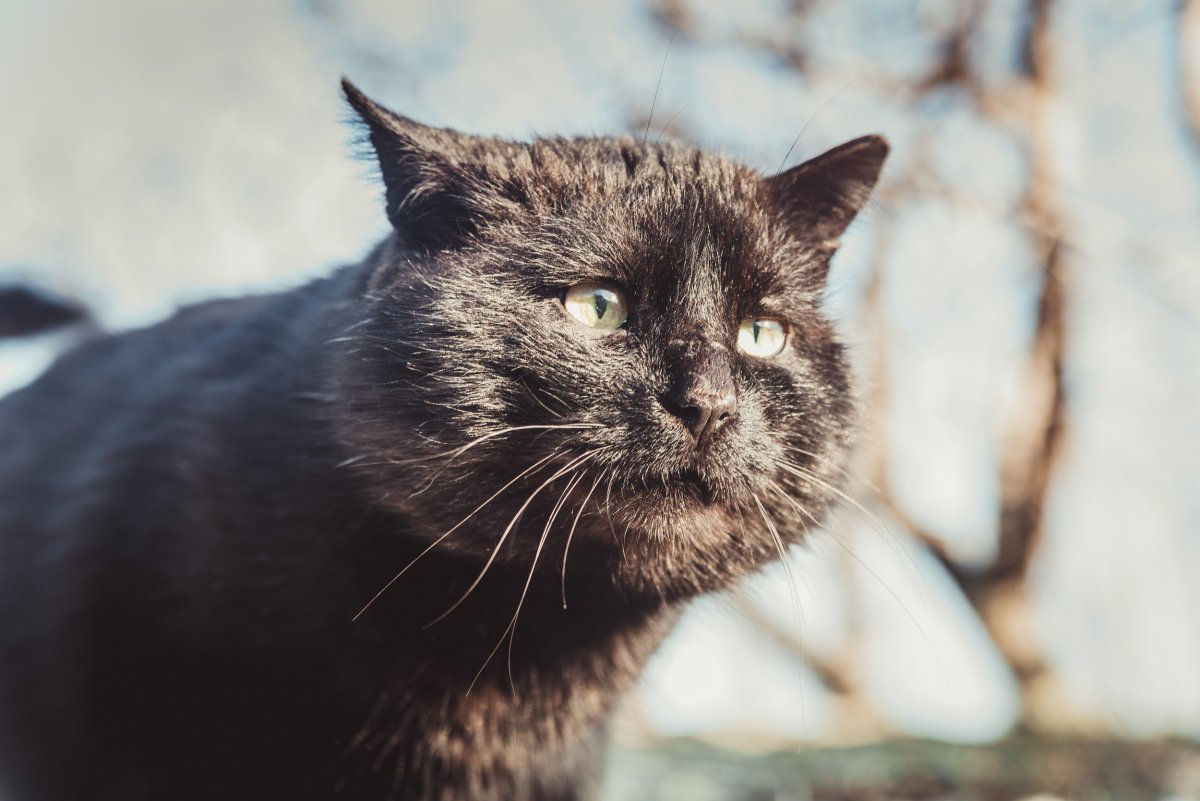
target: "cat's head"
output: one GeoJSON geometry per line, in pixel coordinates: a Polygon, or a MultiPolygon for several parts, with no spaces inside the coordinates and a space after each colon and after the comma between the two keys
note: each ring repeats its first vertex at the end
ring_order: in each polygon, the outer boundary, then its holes
{"type": "Polygon", "coordinates": [[[346,83],[347,97],[362,119],[382,171],[394,237],[377,253],[368,318],[356,330],[344,391],[349,412],[345,430],[358,464],[377,482],[381,500],[410,514],[443,550],[525,566],[541,546],[546,574],[556,577],[568,539],[573,539],[567,570],[615,581],[623,590],[675,597],[722,587],[771,558],[821,520],[841,481],[854,407],[842,348],[820,307],[829,261],[843,232],[868,199],[889,149],[882,137],[863,137],[771,178],[720,157],[674,143],[642,144],[631,138],[540,139],[522,144],[426,127],[386,110],[346,83]]]}

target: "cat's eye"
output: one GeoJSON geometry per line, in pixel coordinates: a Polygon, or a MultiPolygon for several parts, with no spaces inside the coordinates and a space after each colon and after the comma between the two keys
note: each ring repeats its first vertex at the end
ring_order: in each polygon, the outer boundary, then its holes
{"type": "Polygon", "coordinates": [[[782,352],[787,341],[787,327],[783,321],[773,318],[748,318],[742,322],[738,332],[737,343],[739,350],[749,355],[761,358],[771,358],[782,352]]]}
{"type": "Polygon", "coordinates": [[[606,330],[618,329],[628,317],[627,304],[621,291],[611,285],[584,281],[571,286],[565,291],[562,301],[564,308],[575,320],[588,327],[606,330]]]}

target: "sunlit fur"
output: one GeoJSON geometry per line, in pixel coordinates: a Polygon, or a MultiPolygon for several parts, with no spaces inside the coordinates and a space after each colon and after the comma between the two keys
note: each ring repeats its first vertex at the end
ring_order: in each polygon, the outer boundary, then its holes
{"type": "MultiPolygon", "coordinates": [[[[763,517],[764,510],[786,542],[796,542],[822,517],[841,478],[853,405],[842,348],[819,306],[831,248],[828,228],[796,232],[759,174],[739,164],[679,144],[642,145],[630,138],[540,140],[528,145],[469,138],[439,139],[439,157],[466,168],[473,190],[453,206],[486,210],[447,249],[415,255],[400,242],[376,254],[379,272],[370,312],[347,343],[346,381],[353,385],[344,432],[390,503],[421,518],[430,538],[441,534],[525,467],[555,452],[548,466],[488,505],[438,547],[486,557],[526,496],[557,467],[587,453],[595,455],[542,491],[521,516],[529,521],[507,540],[500,559],[525,563],[538,544],[537,523],[546,519],[573,472],[600,478],[600,489],[582,511],[574,548],[590,572],[623,591],[678,598],[723,587],[779,554],[763,517]],[[716,349],[732,364],[739,399],[736,419],[699,448],[659,400],[681,371],[681,352],[688,344],[716,349]],[[606,281],[621,288],[630,307],[627,326],[613,332],[588,331],[563,312],[562,290],[581,281],[606,281]],[[779,356],[764,360],[740,353],[735,342],[740,321],[753,316],[782,317],[791,327],[789,344],[779,356]],[[518,429],[446,458],[437,456],[494,431],[518,429]],[[557,430],[538,427],[565,423],[587,426],[557,430]]],[[[563,531],[583,498],[579,491],[564,502],[563,531]]],[[[436,208],[438,187],[429,186],[422,201],[436,208]]],[[[785,202],[812,203],[800,187],[785,202]]],[[[873,181],[883,154],[878,148],[865,156],[874,163],[873,181]]],[[[564,544],[551,532],[551,553],[564,544]]]]}
{"type": "Polygon", "coordinates": [[[843,351],[819,306],[830,255],[876,180],[887,149],[879,137],[862,138],[772,178],[681,144],[644,145],[627,138],[508,142],[427,128],[384,110],[347,85],[383,178],[393,233],[363,261],[291,291],[198,304],[146,329],[91,339],[0,405],[0,795],[22,801],[256,801],[276,797],[296,801],[579,801],[596,797],[609,720],[690,597],[727,586],[774,558],[823,519],[838,488],[852,432],[852,403],[843,351]],[[611,331],[581,326],[560,304],[564,289],[583,280],[614,283],[629,303],[626,325],[611,331]],[[733,387],[737,412],[701,435],[681,417],[677,389],[694,381],[733,387]],[[777,357],[752,358],[735,347],[740,322],[759,315],[787,321],[789,343],[777,357]]]}

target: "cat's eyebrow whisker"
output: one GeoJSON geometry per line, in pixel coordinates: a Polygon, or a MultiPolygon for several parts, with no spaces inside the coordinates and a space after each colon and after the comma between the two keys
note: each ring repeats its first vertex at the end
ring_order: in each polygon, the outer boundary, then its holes
{"type": "Polygon", "coordinates": [[[667,46],[656,84],[655,90],[646,125],[642,140],[642,146],[646,144],[652,121],[655,108],[671,47],[678,33],[678,29],[673,31],[667,46]]]}
{"type": "Polygon", "coordinates": [[[505,484],[456,524],[436,539],[408,563],[373,596],[354,616],[351,620],[356,621],[369,607],[416,563],[510,487],[523,478],[535,472],[552,459],[562,454],[562,450],[553,452],[534,463],[505,484]]]}
{"type": "Polygon", "coordinates": [[[584,510],[604,475],[602,471],[596,478],[577,511],[568,535],[564,549],[561,576],[562,574],[561,586],[562,602],[563,610],[567,609],[566,587],[565,589],[566,580],[567,560],[574,533],[584,510]]]}
{"type": "Polygon", "coordinates": [[[665,125],[660,129],[653,147],[657,148],[666,132],[675,120],[685,111],[697,105],[701,102],[697,100],[689,103],[679,109],[670,117],[665,125]]]}
{"type": "Polygon", "coordinates": [[[775,172],[781,172],[786,164],[796,146],[803,136],[825,110],[830,105],[834,102],[847,90],[855,83],[857,79],[852,79],[834,94],[826,100],[822,104],[806,122],[797,135],[789,147],[775,172]]]}
{"type": "Polygon", "coordinates": [[[433,620],[426,624],[422,629],[427,629],[444,619],[462,604],[472,593],[481,582],[495,560],[511,532],[525,511],[540,492],[551,483],[562,476],[571,472],[580,464],[598,454],[601,449],[596,449],[574,459],[539,485],[521,505],[508,523],[490,554],[483,568],[467,590],[446,610],[433,620]]]}

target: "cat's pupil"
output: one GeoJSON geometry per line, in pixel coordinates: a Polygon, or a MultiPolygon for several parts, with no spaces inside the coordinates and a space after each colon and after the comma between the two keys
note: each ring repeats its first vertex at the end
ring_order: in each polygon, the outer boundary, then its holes
{"type": "Polygon", "coordinates": [[[603,320],[607,311],[608,301],[603,294],[597,292],[594,296],[594,303],[597,320],[603,320]]]}

